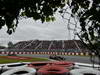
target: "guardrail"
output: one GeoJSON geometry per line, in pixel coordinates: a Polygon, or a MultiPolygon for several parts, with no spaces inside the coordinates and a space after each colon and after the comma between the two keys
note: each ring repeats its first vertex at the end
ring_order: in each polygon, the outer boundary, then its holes
{"type": "Polygon", "coordinates": [[[75,55],[88,56],[90,54],[88,52],[84,53],[80,52],[81,53],[77,52],[0,52],[0,54],[42,54],[55,55],[75,55]]]}

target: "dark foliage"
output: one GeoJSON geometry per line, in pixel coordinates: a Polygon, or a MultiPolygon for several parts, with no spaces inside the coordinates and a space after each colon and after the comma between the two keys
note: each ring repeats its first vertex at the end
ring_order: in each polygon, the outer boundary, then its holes
{"type": "Polygon", "coordinates": [[[78,0],[72,0],[70,3],[70,0],[68,2],[69,7],[71,8],[72,14],[71,13],[72,17],[76,16],[80,23],[81,29],[80,35],[79,33],[78,35],[84,44],[89,48],[91,54],[93,51],[98,58],[99,56],[99,61],[100,59],[100,0],[80,0],[82,1],[78,0]]]}
{"type": "Polygon", "coordinates": [[[42,22],[42,23],[46,21],[48,22],[49,21],[54,21],[54,19],[55,19],[53,15],[54,15],[54,14],[57,10],[58,8],[62,8],[65,4],[65,0],[0,0],[0,28],[2,28],[2,26],[6,25],[8,29],[7,32],[7,33],[12,34],[12,32],[15,32],[16,26],[17,28],[19,18],[24,17],[32,18],[31,17],[35,20],[41,20],[42,22]]]}

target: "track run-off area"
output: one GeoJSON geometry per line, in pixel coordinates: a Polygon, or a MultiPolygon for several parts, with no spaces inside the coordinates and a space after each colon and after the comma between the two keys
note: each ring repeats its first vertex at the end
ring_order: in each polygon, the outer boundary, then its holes
{"type": "MultiPolygon", "coordinates": [[[[75,56],[69,55],[71,56],[62,55],[58,55],[65,58],[67,62],[68,61],[77,62],[81,63],[85,63],[92,64],[90,60],[90,57],[88,56],[75,56]]],[[[42,55],[38,54],[16,54],[19,56],[32,57],[47,58],[48,58],[48,60],[50,55],[45,54],[45,55],[40,54],[42,55]]],[[[95,61],[98,61],[97,57],[96,59],[95,57],[95,61]]]]}
{"type": "MultiPolygon", "coordinates": [[[[90,62],[90,57],[88,56],[82,56],[68,55],[56,55],[58,56],[66,58],[65,59],[65,61],[59,61],[62,62],[68,62],[66,61],[73,63],[74,63],[73,66],[73,67],[72,71],[70,70],[69,72],[71,73],[73,70],[74,69],[76,68],[76,70],[79,69],[81,70],[83,68],[86,73],[90,73],[91,74],[95,72],[96,74],[98,72],[99,73],[98,68],[99,70],[99,65],[95,65],[97,64],[93,65],[91,61],[90,62]],[[95,69],[92,68],[94,67],[95,69]],[[90,71],[91,70],[93,71],[90,71]]],[[[54,55],[42,54],[16,54],[15,57],[20,58],[21,57],[22,58],[26,57],[24,58],[31,58],[29,57],[34,58],[45,58],[51,60],[48,62],[48,61],[47,59],[48,64],[50,61],[52,62],[52,59],[49,59],[51,55],[52,56],[54,55]]],[[[20,62],[16,62],[15,64],[20,63],[18,64],[27,63],[28,64],[33,62],[33,61],[31,62],[22,62],[22,59],[20,62]]],[[[7,71],[7,74],[5,71],[4,74],[7,75],[9,71],[10,72],[12,73],[12,71],[16,71],[12,69],[12,70],[7,71]]],[[[6,56],[11,57],[6,54],[0,54],[0,56],[6,56]]],[[[41,61],[43,62],[39,61],[36,63],[40,62],[40,63],[45,62],[47,62],[45,60],[41,61]]],[[[19,71],[21,71],[19,70],[18,69],[19,69],[22,67],[20,65],[20,67],[20,68],[18,68],[14,68],[16,69],[18,70],[16,72],[19,71]]],[[[21,69],[23,72],[24,70],[24,69],[28,68],[26,67],[25,66],[23,70],[23,68],[21,69]]],[[[40,71],[36,69],[35,68],[36,72],[37,73],[40,71]]],[[[14,63],[7,63],[11,65],[14,63]]],[[[58,61],[57,61],[53,60],[55,62],[60,62],[58,61]]],[[[51,65],[49,63],[49,66],[53,66],[51,65]]],[[[94,60],[97,61],[97,58],[94,60]]],[[[0,65],[4,65],[6,64],[2,64],[0,65]]],[[[57,67],[57,65],[54,66],[57,67]]],[[[15,55],[11,56],[12,57],[15,55]]],[[[75,74],[78,75],[79,75],[79,74],[75,74]]],[[[74,72],[76,73],[76,71],[74,72]]],[[[40,75],[39,73],[38,75],[40,75]]],[[[97,74],[99,75],[100,75],[100,74],[97,74]]],[[[35,63],[37,62],[34,62],[35,63]]],[[[32,68],[32,65],[31,66],[32,68]]]]}
{"type": "MultiPolygon", "coordinates": [[[[80,55],[57,55],[65,58],[65,61],[77,62],[81,63],[85,63],[92,64],[92,62],[90,60],[90,56],[86,56],[82,55],[84,56],[80,55]]],[[[49,54],[16,54],[17,56],[30,57],[34,57],[45,58],[49,59],[50,54],[49,56],[49,54]]],[[[7,54],[0,54],[0,56],[7,56],[7,54]]],[[[96,57],[95,60],[96,61],[98,62],[98,59],[96,57]]],[[[52,56],[53,55],[51,55],[51,56],[52,56]]]]}

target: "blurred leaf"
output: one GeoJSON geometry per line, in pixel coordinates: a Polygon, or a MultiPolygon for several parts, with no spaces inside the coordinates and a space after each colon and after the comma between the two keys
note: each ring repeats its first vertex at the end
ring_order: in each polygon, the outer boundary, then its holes
{"type": "Polygon", "coordinates": [[[2,28],[2,26],[6,25],[8,29],[13,29],[11,30],[13,31],[9,30],[6,32],[10,34],[13,32],[15,32],[14,26],[15,27],[16,27],[18,23],[17,21],[15,24],[16,17],[17,19],[17,20],[21,17],[29,18],[33,18],[35,20],[41,20],[43,24],[45,22],[53,21],[56,20],[52,17],[49,16],[53,16],[54,13],[60,8],[64,7],[65,5],[65,0],[0,0],[0,17],[4,17],[4,21],[2,23],[0,19],[0,28],[2,28]]]}
{"type": "Polygon", "coordinates": [[[51,17],[51,20],[54,21],[55,21],[55,17],[51,17]]]}
{"type": "Polygon", "coordinates": [[[22,12],[20,16],[26,16],[25,12],[22,12]]]}
{"type": "Polygon", "coordinates": [[[46,17],[46,22],[50,22],[51,20],[51,18],[50,17],[46,17]]]}

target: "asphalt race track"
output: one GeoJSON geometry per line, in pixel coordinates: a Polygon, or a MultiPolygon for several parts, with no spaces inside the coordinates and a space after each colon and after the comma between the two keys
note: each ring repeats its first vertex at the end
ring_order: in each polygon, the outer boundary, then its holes
{"type": "MultiPolygon", "coordinates": [[[[87,63],[91,64],[90,57],[88,56],[67,56],[59,55],[61,56],[67,59],[65,60],[67,61],[78,62],[83,63],[87,63]]],[[[32,57],[36,57],[49,58],[50,55],[44,55],[32,54],[27,55],[29,54],[18,54],[18,56],[23,56],[32,57]]],[[[97,61],[97,57],[95,60],[97,61]]]]}
{"type": "MultiPolygon", "coordinates": [[[[68,56],[58,55],[67,59],[66,60],[66,61],[70,61],[74,62],[85,63],[91,64],[90,57],[88,56],[70,56],[72,55],[68,56]]],[[[17,54],[17,56],[21,56],[30,57],[34,57],[45,58],[49,58],[50,55],[48,55],[44,54],[46,55],[39,54],[41,55],[37,54],[17,54]]],[[[0,54],[0,56],[6,56],[6,54],[2,54],[4,55],[0,54]]],[[[95,62],[96,61],[99,59],[95,58],[95,62]]]]}

